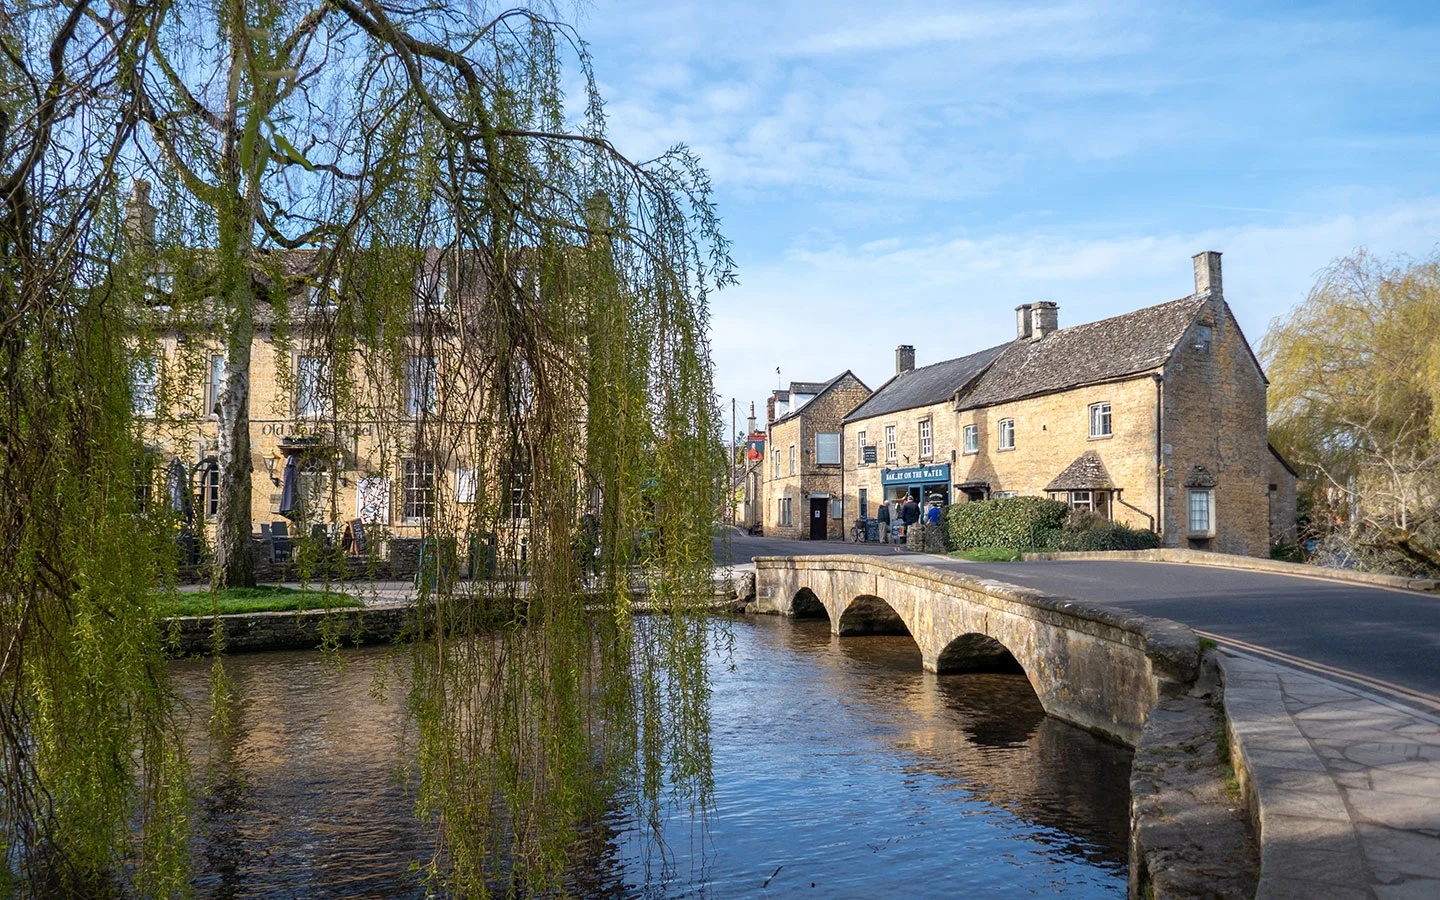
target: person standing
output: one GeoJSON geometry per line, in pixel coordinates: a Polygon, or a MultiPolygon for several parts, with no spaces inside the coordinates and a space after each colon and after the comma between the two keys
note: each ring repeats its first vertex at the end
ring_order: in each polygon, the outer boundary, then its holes
{"type": "Polygon", "coordinates": [[[881,543],[890,543],[890,532],[889,534],[891,516],[888,503],[882,499],[878,506],[876,517],[877,517],[881,543]]]}
{"type": "Polygon", "coordinates": [[[926,513],[926,517],[928,522],[933,525],[939,525],[941,512],[939,501],[931,501],[926,513]]]}
{"type": "Polygon", "coordinates": [[[909,527],[914,525],[919,522],[921,515],[920,505],[913,495],[912,495],[905,500],[901,513],[902,521],[906,527],[908,532],[909,527]]]}

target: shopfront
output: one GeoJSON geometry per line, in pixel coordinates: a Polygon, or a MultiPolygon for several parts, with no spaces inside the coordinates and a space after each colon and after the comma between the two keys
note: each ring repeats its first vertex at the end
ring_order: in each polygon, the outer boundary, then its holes
{"type": "Polygon", "coordinates": [[[923,508],[936,501],[943,506],[951,503],[950,464],[943,464],[882,470],[881,481],[887,502],[912,496],[923,508]]]}

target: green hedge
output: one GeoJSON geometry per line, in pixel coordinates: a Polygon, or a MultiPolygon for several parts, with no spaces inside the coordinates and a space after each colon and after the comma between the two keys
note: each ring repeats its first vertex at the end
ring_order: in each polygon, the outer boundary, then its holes
{"type": "Polygon", "coordinates": [[[944,519],[948,541],[953,549],[964,550],[980,547],[1001,547],[1019,551],[1050,549],[1055,545],[1069,509],[1066,503],[1034,497],[1017,497],[995,500],[951,504],[945,511],[944,519]]]}
{"type": "Polygon", "coordinates": [[[1118,523],[1111,522],[1096,514],[1077,512],[1068,517],[1060,534],[1057,549],[1064,551],[1105,551],[1154,549],[1160,546],[1159,535],[1147,529],[1134,529],[1118,523]]]}
{"type": "Polygon", "coordinates": [[[1160,546],[1160,536],[1147,529],[1135,529],[1109,521],[1094,513],[1072,512],[1066,503],[1034,497],[1019,497],[995,500],[954,504],[946,508],[944,515],[947,539],[951,549],[1004,548],[1020,552],[1037,551],[1101,551],[1154,549],[1160,546]]]}

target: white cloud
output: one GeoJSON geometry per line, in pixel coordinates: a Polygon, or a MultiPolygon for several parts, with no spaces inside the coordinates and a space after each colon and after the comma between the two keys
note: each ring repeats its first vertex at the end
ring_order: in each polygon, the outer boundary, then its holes
{"type": "Polygon", "coordinates": [[[1193,290],[1190,255],[1212,249],[1223,251],[1225,294],[1251,341],[1257,346],[1272,320],[1303,299],[1320,268],[1363,245],[1380,254],[1427,255],[1440,247],[1440,195],[1355,214],[1155,236],[1074,237],[1043,231],[998,234],[982,238],[910,241],[890,237],[855,246],[834,245],[822,250],[793,250],[783,260],[746,269],[743,285],[715,296],[712,312],[713,340],[720,396],[761,401],[775,385],[774,368],[780,365],[784,380],[819,380],[850,368],[874,388],[893,373],[893,347],[902,342],[916,345],[919,365],[965,354],[1012,338],[1014,306],[1045,298],[1060,303],[1061,326],[1091,321],[1184,296],[1193,290]]]}

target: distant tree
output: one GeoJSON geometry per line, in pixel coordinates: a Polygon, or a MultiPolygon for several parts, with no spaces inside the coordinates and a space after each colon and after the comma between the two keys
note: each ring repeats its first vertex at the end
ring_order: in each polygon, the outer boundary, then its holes
{"type": "Polygon", "coordinates": [[[1275,321],[1260,348],[1272,382],[1269,393],[1272,440],[1307,476],[1301,488],[1309,494],[1311,527],[1322,536],[1345,538],[1377,563],[1440,572],[1440,256],[1420,261],[1382,261],[1362,250],[1333,264],[1324,271],[1306,299],[1287,316],[1275,321]]]}

